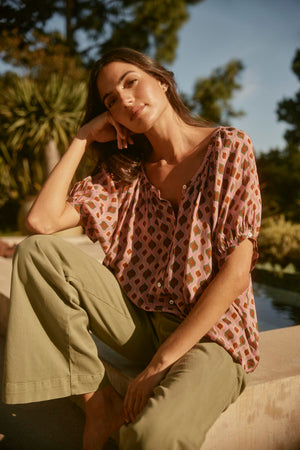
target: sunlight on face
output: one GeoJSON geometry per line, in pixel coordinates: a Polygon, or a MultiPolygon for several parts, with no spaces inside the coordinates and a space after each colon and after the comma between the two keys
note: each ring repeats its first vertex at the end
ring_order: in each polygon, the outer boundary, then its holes
{"type": "Polygon", "coordinates": [[[116,121],[120,123],[127,128],[137,133],[143,133],[150,129],[161,116],[161,115],[170,105],[166,96],[166,85],[159,80],[151,76],[134,65],[122,62],[112,62],[103,68],[98,76],[97,85],[101,99],[116,121]]]}

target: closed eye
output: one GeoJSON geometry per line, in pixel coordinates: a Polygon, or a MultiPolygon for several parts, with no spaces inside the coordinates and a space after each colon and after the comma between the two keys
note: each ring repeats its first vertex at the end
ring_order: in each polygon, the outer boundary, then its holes
{"type": "Polygon", "coordinates": [[[127,80],[125,85],[128,86],[130,86],[134,84],[137,80],[138,79],[131,79],[127,80]]]}
{"type": "MultiPolygon", "coordinates": [[[[129,79],[125,81],[124,86],[124,88],[129,88],[133,85],[139,80],[134,78],[133,79],[129,79]]],[[[116,98],[114,97],[109,97],[106,101],[106,107],[109,109],[113,106],[116,100],[116,98]]]]}
{"type": "Polygon", "coordinates": [[[108,109],[112,107],[115,102],[115,98],[111,98],[110,100],[106,102],[106,104],[108,109]]]}

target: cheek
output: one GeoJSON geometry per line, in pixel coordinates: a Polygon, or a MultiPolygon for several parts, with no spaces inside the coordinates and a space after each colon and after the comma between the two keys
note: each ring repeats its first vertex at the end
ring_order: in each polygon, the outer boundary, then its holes
{"type": "Polygon", "coordinates": [[[122,111],[122,108],[115,107],[117,108],[111,108],[110,112],[114,120],[124,127],[134,132],[135,130],[131,126],[132,124],[129,119],[128,114],[126,111],[122,111]]]}
{"type": "Polygon", "coordinates": [[[158,84],[151,85],[147,84],[149,85],[139,87],[137,93],[138,98],[144,101],[145,103],[154,104],[160,103],[163,99],[163,98],[160,86],[156,85],[158,84]]]}

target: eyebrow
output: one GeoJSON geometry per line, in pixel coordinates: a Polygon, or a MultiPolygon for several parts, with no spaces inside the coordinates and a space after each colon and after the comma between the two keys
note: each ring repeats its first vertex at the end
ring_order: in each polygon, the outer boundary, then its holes
{"type": "MultiPolygon", "coordinates": [[[[117,85],[121,83],[121,82],[129,73],[133,73],[135,71],[128,71],[124,73],[119,79],[117,83],[117,85]]],[[[104,103],[106,98],[113,92],[111,91],[109,92],[107,92],[104,96],[102,100],[103,104],[104,103]]]]}

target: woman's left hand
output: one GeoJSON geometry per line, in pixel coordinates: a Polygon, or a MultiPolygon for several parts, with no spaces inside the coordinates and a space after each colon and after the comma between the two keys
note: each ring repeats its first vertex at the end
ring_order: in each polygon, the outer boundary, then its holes
{"type": "Polygon", "coordinates": [[[153,389],[158,385],[165,375],[168,369],[156,372],[152,367],[148,367],[142,371],[129,385],[125,396],[123,405],[125,421],[126,423],[133,422],[137,416],[142,410],[153,393],[153,389]]]}

